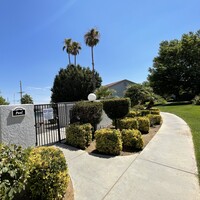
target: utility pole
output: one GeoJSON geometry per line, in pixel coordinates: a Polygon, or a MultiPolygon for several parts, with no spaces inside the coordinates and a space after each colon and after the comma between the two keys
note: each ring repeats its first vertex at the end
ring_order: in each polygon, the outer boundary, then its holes
{"type": "Polygon", "coordinates": [[[22,88],[22,83],[20,79],[20,93],[19,91],[20,95],[20,102],[21,102],[24,91],[23,93],[22,88]]]}

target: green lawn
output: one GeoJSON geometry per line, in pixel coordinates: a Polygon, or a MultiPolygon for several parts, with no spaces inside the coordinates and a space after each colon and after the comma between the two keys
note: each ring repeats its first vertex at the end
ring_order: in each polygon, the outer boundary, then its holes
{"type": "Polygon", "coordinates": [[[159,109],[164,112],[169,112],[174,114],[180,117],[185,120],[190,127],[192,131],[193,140],[195,151],[196,158],[198,170],[199,178],[200,181],[200,106],[192,105],[170,105],[172,106],[166,105],[168,106],[158,106],[159,109]]]}

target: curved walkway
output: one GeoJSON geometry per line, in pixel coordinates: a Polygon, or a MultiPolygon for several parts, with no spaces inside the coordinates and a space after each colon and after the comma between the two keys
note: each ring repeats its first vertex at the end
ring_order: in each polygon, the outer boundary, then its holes
{"type": "Polygon", "coordinates": [[[197,174],[197,170],[191,133],[189,128],[185,122],[180,118],[172,114],[166,113],[161,113],[163,120],[163,124],[158,132],[141,153],[136,154],[129,156],[120,156],[116,157],[102,156],[91,154],[91,155],[84,151],[80,150],[61,144],[58,145],[64,153],[68,164],[70,174],[73,184],[75,196],[75,200],[148,200],[200,200],[200,191],[197,174]]]}

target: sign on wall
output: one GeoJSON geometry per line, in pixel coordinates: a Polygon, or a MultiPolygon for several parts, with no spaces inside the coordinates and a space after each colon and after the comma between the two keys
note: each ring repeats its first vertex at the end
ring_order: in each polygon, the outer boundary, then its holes
{"type": "Polygon", "coordinates": [[[12,112],[12,117],[25,116],[26,113],[24,108],[20,107],[17,107],[13,109],[12,112]]]}

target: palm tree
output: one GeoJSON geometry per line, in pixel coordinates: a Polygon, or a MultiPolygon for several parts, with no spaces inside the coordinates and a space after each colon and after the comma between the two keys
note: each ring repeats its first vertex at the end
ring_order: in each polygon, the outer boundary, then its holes
{"type": "Polygon", "coordinates": [[[71,51],[72,49],[71,54],[74,55],[74,64],[76,67],[76,57],[79,53],[79,50],[81,50],[81,46],[80,43],[76,42],[72,42],[71,49],[71,51]]]}
{"type": "Polygon", "coordinates": [[[72,41],[70,37],[69,39],[65,39],[64,42],[63,50],[66,50],[67,54],[68,52],[69,65],[71,65],[70,54],[72,54],[72,46],[71,48],[72,44],[72,41]]]}
{"type": "Polygon", "coordinates": [[[91,47],[92,63],[93,79],[93,90],[95,90],[95,83],[94,68],[94,58],[93,47],[97,45],[99,42],[100,35],[99,31],[94,28],[93,28],[90,30],[84,35],[85,42],[87,46],[91,47]]]}

